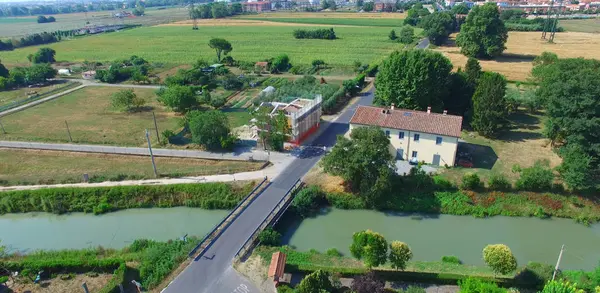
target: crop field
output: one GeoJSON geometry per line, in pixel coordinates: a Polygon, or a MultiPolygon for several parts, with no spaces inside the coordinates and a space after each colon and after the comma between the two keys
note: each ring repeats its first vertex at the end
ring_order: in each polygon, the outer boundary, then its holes
{"type": "Polygon", "coordinates": [[[560,20],[559,23],[566,31],[573,32],[599,33],[600,33],[600,17],[595,19],[580,19],[560,20]]]}
{"type": "MultiPolygon", "coordinates": [[[[37,24],[37,16],[0,18],[0,38],[7,38],[42,32],[49,32],[59,30],[67,30],[81,28],[86,26],[86,17],[85,13],[72,13],[70,14],[62,14],[52,15],[56,18],[56,22],[41,24],[37,24]]],[[[162,10],[147,9],[145,16],[119,19],[111,16],[118,11],[105,11],[91,12],[86,15],[91,25],[128,24],[155,25],[188,19],[189,15],[187,9],[183,8],[170,8],[162,10]]]]}
{"type": "MultiPolygon", "coordinates": [[[[183,64],[190,64],[201,58],[210,61],[216,58],[215,51],[208,46],[209,39],[217,37],[225,38],[232,43],[233,50],[230,54],[234,59],[254,62],[274,57],[281,54],[288,54],[292,64],[309,64],[315,59],[321,59],[331,65],[352,65],[355,60],[366,63],[378,60],[385,57],[394,50],[403,47],[399,43],[388,40],[389,28],[379,27],[334,27],[339,40],[294,39],[291,32],[300,27],[310,27],[299,24],[281,26],[277,23],[268,22],[272,25],[253,25],[241,20],[245,25],[230,25],[237,21],[229,19],[218,25],[210,25],[200,22],[200,29],[196,31],[192,30],[190,25],[169,25],[140,28],[56,43],[43,46],[52,48],[57,51],[56,59],[60,61],[69,61],[74,62],[87,60],[110,61],[119,58],[127,58],[132,55],[140,56],[152,62],[183,64]]],[[[2,53],[2,63],[20,63],[26,61],[26,56],[37,51],[40,47],[28,47],[2,53]]],[[[209,22],[214,24],[220,22],[209,22]]]]}
{"type": "MultiPolygon", "coordinates": [[[[546,51],[553,52],[562,58],[573,58],[580,57],[600,59],[600,34],[583,33],[575,32],[567,32],[557,33],[553,45],[540,39],[542,33],[536,32],[509,32],[508,40],[503,55],[493,60],[478,60],[484,70],[499,72],[504,75],[510,80],[517,80],[524,81],[529,77],[532,67],[532,62],[535,57],[546,51]]],[[[464,55],[460,54],[460,49],[454,45],[453,39],[450,40],[451,45],[441,46],[436,49],[440,51],[450,59],[454,65],[454,69],[465,66],[467,59],[464,55]]]]}
{"type": "MultiPolygon", "coordinates": [[[[373,19],[397,19],[406,17],[406,13],[391,13],[369,12],[365,12],[361,13],[357,12],[268,12],[266,13],[261,13],[256,15],[256,17],[267,18],[271,19],[278,18],[325,18],[329,19],[334,18],[343,19],[350,18],[373,19]]],[[[248,16],[239,16],[237,17],[244,18],[248,16]]]]}
{"type": "MultiPolygon", "coordinates": [[[[55,151],[21,150],[7,149],[0,148],[0,184],[11,185],[20,183],[75,182],[80,182],[84,173],[93,176],[109,178],[114,178],[120,175],[126,175],[133,178],[154,178],[150,157],[67,152],[55,151]]],[[[155,157],[157,168],[161,175],[197,176],[252,171],[260,169],[264,163],[254,162],[225,161],[179,158],[155,157]]]]}
{"type": "Polygon", "coordinates": [[[0,139],[5,140],[68,142],[69,139],[65,123],[67,121],[73,142],[82,143],[105,144],[135,146],[143,146],[146,142],[144,129],[154,130],[154,125],[151,111],[155,111],[159,131],[178,129],[178,117],[157,102],[154,90],[150,89],[135,89],[135,93],[146,100],[149,110],[133,113],[125,113],[116,111],[111,104],[110,98],[112,93],[117,92],[120,88],[96,87],[87,87],[56,99],[16,113],[3,117],[2,122],[8,134],[0,134],[0,139]]]}
{"type": "Polygon", "coordinates": [[[266,21],[288,23],[316,24],[327,25],[337,25],[360,26],[392,27],[401,27],[403,24],[403,18],[280,18],[272,17],[268,18],[260,17],[245,17],[241,19],[266,21]]]}

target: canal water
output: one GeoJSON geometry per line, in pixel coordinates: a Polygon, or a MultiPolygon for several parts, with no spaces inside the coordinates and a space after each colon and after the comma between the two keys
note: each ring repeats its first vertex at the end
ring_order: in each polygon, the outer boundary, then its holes
{"type": "Polygon", "coordinates": [[[420,216],[362,210],[348,210],[330,209],[313,218],[298,220],[284,219],[281,225],[286,231],[284,235],[284,243],[292,246],[301,251],[313,249],[323,252],[330,248],[336,248],[345,255],[350,255],[349,248],[354,232],[367,229],[382,233],[388,241],[397,240],[408,243],[413,252],[413,260],[426,261],[439,261],[443,255],[456,255],[466,264],[483,265],[482,250],[486,245],[502,243],[509,246],[517,258],[520,266],[530,261],[542,262],[551,264],[555,263],[562,244],[566,246],[561,265],[563,269],[579,270],[592,270],[600,262],[600,224],[587,227],[570,219],[546,219],[515,217],[495,217],[483,219],[469,216],[435,215],[424,215],[420,216]]]}
{"type": "Polygon", "coordinates": [[[6,246],[9,252],[19,251],[24,253],[40,249],[77,249],[101,246],[108,248],[121,248],[130,244],[133,240],[143,238],[164,241],[181,237],[185,234],[202,237],[227,215],[228,211],[218,210],[208,210],[183,207],[169,208],[133,209],[119,211],[97,216],[92,214],[76,213],[61,215],[42,213],[8,214],[0,216],[0,244],[6,246]]]}

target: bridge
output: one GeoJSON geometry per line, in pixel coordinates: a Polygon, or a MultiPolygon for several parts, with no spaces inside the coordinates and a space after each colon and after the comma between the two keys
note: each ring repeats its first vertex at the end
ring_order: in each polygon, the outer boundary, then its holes
{"type": "MultiPolygon", "coordinates": [[[[214,237],[203,243],[192,252],[194,259],[162,292],[167,293],[260,293],[252,284],[242,277],[233,269],[232,264],[235,257],[244,255],[252,249],[257,232],[264,228],[283,213],[287,207],[293,191],[298,185],[302,177],[320,160],[322,152],[314,155],[300,156],[290,163],[288,167],[272,180],[251,193],[247,202],[235,216],[230,215],[214,229],[219,231],[214,237]]],[[[373,88],[368,92],[363,94],[356,103],[347,108],[333,121],[324,127],[308,144],[332,147],[335,143],[337,135],[344,134],[349,128],[348,124],[358,105],[371,105],[373,98],[373,88]]]]}

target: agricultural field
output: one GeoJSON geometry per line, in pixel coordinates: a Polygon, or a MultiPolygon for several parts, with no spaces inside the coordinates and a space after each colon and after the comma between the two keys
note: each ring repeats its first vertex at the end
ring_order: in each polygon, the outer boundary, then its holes
{"type": "Polygon", "coordinates": [[[240,19],[266,21],[288,23],[313,24],[328,25],[358,26],[390,27],[401,27],[403,24],[403,18],[313,18],[290,18],[268,17],[260,17],[261,15],[254,17],[244,17],[240,19]]]}
{"type": "MultiPolygon", "coordinates": [[[[336,12],[268,12],[266,13],[257,14],[256,17],[266,18],[270,19],[283,18],[304,18],[327,19],[335,18],[338,19],[354,19],[358,18],[363,19],[402,19],[406,17],[406,13],[391,13],[369,12],[342,12],[344,13],[336,12]]],[[[237,16],[237,18],[244,18],[249,16],[237,16]]]]}
{"type": "Polygon", "coordinates": [[[596,33],[600,33],[600,17],[595,19],[571,19],[559,20],[559,24],[568,32],[575,32],[596,33]]]}
{"type": "MultiPolygon", "coordinates": [[[[540,39],[542,33],[536,32],[509,32],[509,36],[506,45],[507,49],[504,51],[503,55],[493,60],[479,60],[483,70],[493,71],[503,74],[510,80],[515,80],[524,81],[528,79],[533,66],[532,62],[535,57],[546,51],[555,52],[560,58],[573,58],[580,57],[600,59],[600,34],[583,33],[575,32],[567,32],[557,33],[553,44],[540,39]]],[[[455,70],[459,67],[464,67],[468,58],[460,53],[460,48],[455,45],[454,40],[457,34],[453,34],[447,45],[436,48],[452,61],[455,70]]]]}
{"type": "Polygon", "coordinates": [[[97,87],[87,87],[61,97],[4,117],[2,121],[8,134],[0,134],[0,140],[15,140],[61,142],[68,142],[69,139],[65,123],[67,121],[73,142],[86,143],[137,146],[144,146],[146,142],[144,129],[155,129],[151,111],[155,112],[158,125],[160,131],[178,129],[178,123],[179,117],[158,103],[153,89],[135,89],[135,93],[147,101],[148,110],[135,113],[127,113],[119,112],[112,107],[110,98],[112,93],[119,91],[119,88],[97,87]]]}
{"type": "MultiPolygon", "coordinates": [[[[214,50],[209,47],[208,43],[211,38],[222,37],[231,42],[233,50],[230,54],[234,59],[253,62],[271,58],[284,53],[290,57],[292,64],[309,64],[315,59],[321,59],[331,65],[351,66],[355,60],[367,63],[382,59],[394,50],[401,48],[401,44],[388,40],[389,28],[381,27],[344,27],[334,26],[338,40],[295,39],[292,35],[293,30],[301,27],[310,28],[311,26],[297,24],[228,19],[201,20],[199,30],[195,31],[191,29],[191,25],[184,23],[139,28],[56,43],[44,46],[57,50],[56,59],[60,61],[80,62],[85,60],[110,61],[119,58],[127,58],[132,55],[140,56],[151,62],[190,64],[201,58],[211,61],[216,58],[214,50]]],[[[28,47],[2,53],[2,63],[24,63],[27,55],[36,52],[40,47],[28,47]]]]}
{"type": "MultiPolygon", "coordinates": [[[[49,32],[59,30],[67,30],[81,28],[86,26],[86,17],[85,13],[73,13],[69,14],[60,14],[54,15],[57,22],[40,24],[37,23],[37,16],[17,17],[6,17],[0,18],[0,38],[7,38],[42,32],[49,32]]],[[[105,11],[91,12],[87,14],[87,19],[91,25],[128,24],[154,25],[173,22],[188,19],[189,15],[187,9],[183,8],[171,8],[163,10],[146,9],[146,15],[139,17],[125,18],[121,19],[112,17],[112,14],[118,11],[105,11]]]]}
{"type": "MultiPolygon", "coordinates": [[[[67,182],[81,182],[84,173],[92,177],[111,179],[122,177],[131,178],[154,178],[150,157],[100,154],[53,151],[23,150],[5,149],[0,148],[0,185],[31,184],[43,184],[67,182]]],[[[156,157],[155,160],[159,173],[164,176],[196,176],[234,173],[259,170],[264,164],[260,162],[251,162],[207,160],[199,159],[156,157]]]]}

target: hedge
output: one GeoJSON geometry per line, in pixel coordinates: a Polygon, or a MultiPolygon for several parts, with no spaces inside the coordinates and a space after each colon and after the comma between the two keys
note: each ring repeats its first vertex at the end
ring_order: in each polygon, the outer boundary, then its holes
{"type": "Polygon", "coordinates": [[[116,269],[123,263],[123,259],[117,258],[90,259],[82,258],[52,259],[45,259],[27,258],[19,261],[0,261],[0,266],[10,271],[19,271],[22,275],[37,274],[37,272],[42,271],[47,274],[72,273],[83,273],[91,271],[100,272],[112,272],[116,269]]]}
{"type": "Polygon", "coordinates": [[[118,268],[114,271],[113,276],[110,280],[98,293],[120,293],[119,284],[124,284],[125,280],[125,276],[127,271],[127,267],[125,263],[121,263],[118,268]]]}
{"type": "Polygon", "coordinates": [[[168,207],[180,206],[197,207],[207,209],[231,209],[254,187],[255,183],[251,182],[242,186],[238,186],[224,183],[185,184],[147,186],[125,186],[78,188],[51,188],[45,189],[13,191],[0,193],[0,214],[8,213],[41,212],[57,213],[58,214],[70,212],[82,212],[100,214],[116,210],[132,208],[168,207]]]}

